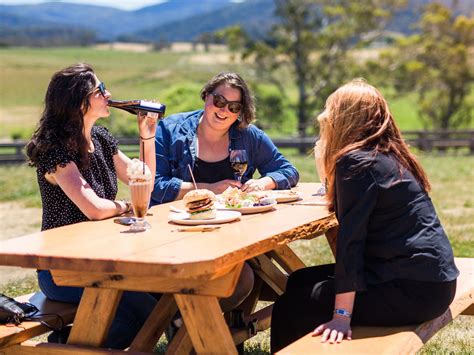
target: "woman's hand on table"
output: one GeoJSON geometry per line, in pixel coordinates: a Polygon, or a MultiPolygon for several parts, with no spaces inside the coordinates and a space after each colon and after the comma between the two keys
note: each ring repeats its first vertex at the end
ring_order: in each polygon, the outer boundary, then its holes
{"type": "Polygon", "coordinates": [[[329,343],[340,343],[345,337],[347,340],[351,340],[352,334],[350,323],[350,318],[342,317],[335,315],[332,320],[316,327],[312,334],[314,336],[322,335],[321,342],[329,341],[329,343]]]}
{"type": "Polygon", "coordinates": [[[264,178],[256,179],[251,179],[246,182],[242,187],[242,191],[248,192],[257,191],[271,190],[275,188],[277,186],[276,185],[272,178],[268,177],[262,177],[264,178]]]}

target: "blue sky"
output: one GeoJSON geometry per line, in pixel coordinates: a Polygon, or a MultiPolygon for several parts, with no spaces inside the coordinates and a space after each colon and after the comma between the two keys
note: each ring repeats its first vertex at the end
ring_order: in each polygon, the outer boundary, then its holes
{"type": "Polygon", "coordinates": [[[63,2],[78,3],[87,4],[108,6],[128,10],[132,10],[147,6],[153,5],[165,1],[163,0],[69,0],[65,1],[59,0],[52,0],[48,1],[40,0],[0,0],[0,4],[5,5],[31,4],[47,2],[63,2]]]}

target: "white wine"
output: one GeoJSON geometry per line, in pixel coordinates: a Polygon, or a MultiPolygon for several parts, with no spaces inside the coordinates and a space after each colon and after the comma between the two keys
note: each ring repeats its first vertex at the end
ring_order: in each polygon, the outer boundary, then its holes
{"type": "Polygon", "coordinates": [[[163,118],[164,114],[165,114],[166,106],[163,104],[153,102],[144,100],[128,100],[124,101],[110,100],[108,102],[108,106],[124,110],[132,114],[136,115],[140,112],[146,112],[150,116],[159,119],[163,118]]]}
{"type": "Polygon", "coordinates": [[[248,162],[241,162],[235,161],[237,162],[231,162],[231,166],[235,173],[241,176],[244,174],[247,169],[248,162]]]}

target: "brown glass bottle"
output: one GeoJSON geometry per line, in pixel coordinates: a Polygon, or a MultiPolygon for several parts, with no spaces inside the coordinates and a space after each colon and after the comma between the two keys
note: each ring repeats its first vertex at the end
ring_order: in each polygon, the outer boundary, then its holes
{"type": "Polygon", "coordinates": [[[161,119],[165,115],[166,105],[162,104],[144,100],[128,100],[124,101],[112,100],[108,100],[108,106],[124,110],[132,114],[137,115],[138,111],[145,112],[150,115],[156,114],[156,118],[161,119]]]}

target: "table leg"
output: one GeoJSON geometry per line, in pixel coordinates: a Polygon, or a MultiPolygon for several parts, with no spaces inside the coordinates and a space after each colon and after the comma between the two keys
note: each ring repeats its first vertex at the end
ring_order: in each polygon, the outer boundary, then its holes
{"type": "Polygon", "coordinates": [[[161,335],[176,313],[178,309],[174,298],[172,294],[163,294],[145,323],[142,327],[130,346],[128,351],[147,351],[151,352],[158,341],[161,335]]]}
{"type": "Polygon", "coordinates": [[[267,284],[280,296],[286,289],[287,276],[272,262],[268,256],[264,255],[260,255],[249,260],[248,261],[252,268],[255,273],[267,284]]]}
{"type": "Polygon", "coordinates": [[[74,321],[72,330],[67,343],[76,345],[95,346],[99,347],[103,345],[107,337],[109,328],[114,318],[116,310],[122,294],[122,290],[112,289],[90,288],[85,288],[74,321]]]}
{"type": "Polygon", "coordinates": [[[190,295],[175,294],[175,298],[194,347],[197,353],[220,354],[237,354],[233,339],[223,316],[217,297],[210,296],[190,295]]]}
{"type": "Polygon", "coordinates": [[[185,323],[178,329],[178,331],[167,348],[166,354],[173,355],[189,355],[193,349],[193,345],[190,337],[187,331],[185,323]]]}
{"type": "Polygon", "coordinates": [[[242,303],[238,308],[242,310],[244,315],[245,316],[251,314],[255,309],[257,305],[262,287],[263,282],[261,278],[257,276],[255,276],[254,286],[250,294],[242,303]]]}
{"type": "Polygon", "coordinates": [[[283,245],[276,248],[267,254],[272,258],[289,274],[299,269],[307,267],[304,263],[294,252],[288,245],[283,245]]]}

